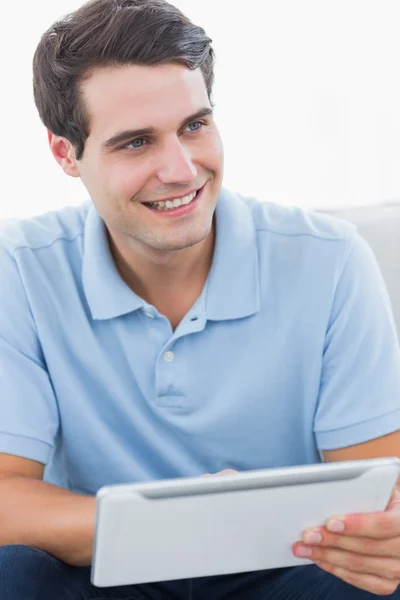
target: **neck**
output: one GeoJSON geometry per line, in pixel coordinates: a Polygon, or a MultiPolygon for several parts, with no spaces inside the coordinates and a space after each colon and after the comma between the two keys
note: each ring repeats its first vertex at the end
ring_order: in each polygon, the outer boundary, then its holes
{"type": "Polygon", "coordinates": [[[215,222],[212,229],[205,239],[191,247],[176,251],[161,252],[139,246],[120,244],[108,233],[110,248],[120,275],[133,291],[150,304],[157,306],[165,295],[175,294],[184,296],[183,290],[192,290],[199,294],[205,283],[211,266],[215,243],[215,222]]]}

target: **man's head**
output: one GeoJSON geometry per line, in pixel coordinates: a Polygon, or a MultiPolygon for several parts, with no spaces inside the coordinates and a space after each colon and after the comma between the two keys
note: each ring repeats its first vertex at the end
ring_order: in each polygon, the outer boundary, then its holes
{"type": "Polygon", "coordinates": [[[202,29],[192,24],[179,10],[163,0],[94,0],[52,26],[42,37],[34,57],[34,97],[41,118],[48,130],[52,153],[68,175],[81,178],[114,239],[119,238],[124,243],[144,245],[157,250],[178,250],[198,243],[210,232],[213,214],[222,179],[223,159],[222,145],[212,115],[213,52],[208,38],[202,29]],[[171,204],[148,206],[152,202],[184,197],[184,204],[176,212],[167,210],[171,204]],[[192,204],[192,192],[202,189],[192,204]]]}

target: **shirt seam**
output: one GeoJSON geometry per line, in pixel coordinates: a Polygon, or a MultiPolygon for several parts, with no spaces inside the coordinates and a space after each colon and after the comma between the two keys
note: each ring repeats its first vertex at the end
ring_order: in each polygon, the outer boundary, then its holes
{"type": "MultiPolygon", "coordinates": [[[[323,433],[321,434],[327,433],[338,432],[347,430],[361,425],[370,423],[397,413],[400,413],[400,409],[394,409],[396,410],[389,411],[362,421],[355,422],[349,425],[343,427],[328,429],[314,429],[314,433],[316,434],[323,433]]],[[[394,395],[387,398],[390,400],[397,397],[394,395]]]]}
{"type": "MultiPolygon", "coordinates": [[[[15,349],[17,348],[9,342],[0,334],[0,340],[7,345],[12,347],[13,349],[18,351],[18,353],[41,369],[45,369],[47,373],[46,367],[44,362],[29,355],[19,349],[15,349]]],[[[38,336],[37,327],[34,317],[32,314],[31,308],[29,305],[28,307],[33,320],[34,326],[34,331],[39,343],[41,348],[40,340],[38,336]]]]}
{"type": "Polygon", "coordinates": [[[20,250],[27,249],[33,251],[41,250],[49,248],[58,242],[63,241],[70,243],[74,242],[80,237],[84,235],[83,231],[74,236],[73,238],[69,238],[61,236],[52,241],[51,243],[44,245],[34,247],[27,245],[21,245],[8,251],[11,257],[14,258],[15,253],[20,250]]]}
{"type": "Polygon", "coordinates": [[[46,446],[51,449],[52,449],[53,445],[47,442],[31,436],[23,435],[4,431],[0,430],[0,437],[3,435],[11,437],[24,439],[28,440],[33,441],[46,446]]]}
{"type": "Polygon", "coordinates": [[[354,238],[354,231],[345,236],[339,237],[332,237],[328,235],[319,235],[315,233],[309,232],[287,232],[279,231],[272,229],[268,227],[256,227],[256,232],[265,232],[270,233],[276,235],[287,237],[310,237],[315,239],[319,239],[324,241],[331,242],[347,243],[354,238]]]}

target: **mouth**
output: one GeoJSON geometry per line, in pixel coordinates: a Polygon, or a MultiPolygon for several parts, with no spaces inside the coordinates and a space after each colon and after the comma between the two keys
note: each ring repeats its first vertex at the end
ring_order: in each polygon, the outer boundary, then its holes
{"type": "Polygon", "coordinates": [[[176,198],[164,201],[143,203],[146,208],[161,216],[177,216],[186,214],[192,211],[198,203],[203,190],[205,186],[197,190],[188,195],[180,198],[176,198]]]}

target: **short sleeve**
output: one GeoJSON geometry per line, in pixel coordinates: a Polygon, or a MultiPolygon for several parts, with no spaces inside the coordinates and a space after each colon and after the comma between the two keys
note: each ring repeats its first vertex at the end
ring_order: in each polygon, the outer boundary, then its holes
{"type": "Polygon", "coordinates": [[[337,449],[357,444],[382,436],[400,429],[400,351],[391,307],[385,284],[373,252],[361,236],[355,233],[349,243],[349,250],[335,290],[329,324],[326,334],[319,397],[314,422],[314,430],[319,451],[337,449]]]}
{"type": "Polygon", "coordinates": [[[16,262],[6,249],[0,248],[0,452],[23,457],[47,464],[58,432],[59,422],[57,403],[46,368],[28,299],[16,262]]]}

